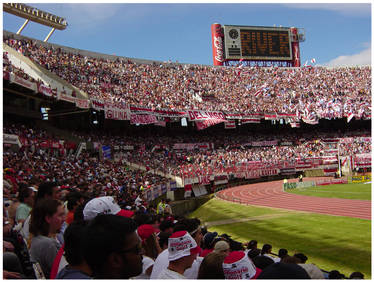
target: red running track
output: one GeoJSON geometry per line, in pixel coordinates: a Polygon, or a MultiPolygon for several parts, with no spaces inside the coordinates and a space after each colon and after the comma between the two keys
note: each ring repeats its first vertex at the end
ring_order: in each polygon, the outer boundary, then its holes
{"type": "MultiPolygon", "coordinates": [[[[283,192],[282,188],[283,180],[279,181],[267,182],[240,186],[223,190],[217,193],[218,197],[226,200],[238,202],[250,205],[277,208],[292,210],[309,212],[332,215],[339,216],[344,216],[371,220],[371,201],[365,200],[338,199],[336,198],[325,198],[299,195],[283,192]]],[[[304,180],[312,180],[312,178],[304,180]]]]}

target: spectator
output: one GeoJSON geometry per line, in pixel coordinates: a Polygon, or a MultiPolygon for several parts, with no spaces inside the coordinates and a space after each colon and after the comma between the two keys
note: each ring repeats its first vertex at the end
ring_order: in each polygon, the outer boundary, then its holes
{"type": "Polygon", "coordinates": [[[323,273],[318,267],[313,264],[297,264],[300,266],[307,272],[311,279],[325,279],[325,277],[323,273]]]}
{"type": "Polygon", "coordinates": [[[16,219],[17,223],[23,223],[29,215],[31,211],[34,204],[34,200],[37,189],[31,186],[32,187],[24,187],[20,190],[18,198],[19,198],[20,204],[17,208],[16,213],[16,219]]]}
{"type": "Polygon", "coordinates": [[[93,277],[97,279],[128,279],[142,273],[142,250],[139,238],[136,233],[136,224],[132,219],[120,216],[116,216],[111,214],[98,215],[91,221],[86,230],[85,239],[83,243],[83,256],[92,271],[93,277]]]}
{"type": "Polygon", "coordinates": [[[302,264],[305,264],[308,259],[309,258],[302,253],[297,253],[293,255],[295,256],[293,257],[299,258],[302,264]]]}
{"type": "Polygon", "coordinates": [[[214,246],[213,252],[226,255],[227,256],[230,252],[230,245],[224,240],[219,240],[221,241],[217,241],[214,246]]]}
{"type": "Polygon", "coordinates": [[[261,255],[264,256],[271,258],[274,262],[279,262],[280,260],[280,258],[273,257],[272,254],[272,246],[269,244],[264,244],[261,251],[261,255]]]}
{"type": "Polygon", "coordinates": [[[257,279],[311,279],[307,272],[300,266],[296,264],[280,263],[273,263],[262,271],[260,275],[259,275],[257,279]]]}
{"type": "Polygon", "coordinates": [[[249,279],[253,278],[256,274],[256,268],[252,261],[247,256],[244,251],[233,251],[227,256],[225,258],[223,262],[223,270],[225,279],[249,279]]]}
{"type": "Polygon", "coordinates": [[[222,254],[214,252],[206,255],[200,265],[200,266],[197,279],[213,279],[217,280],[218,279],[222,280],[225,279],[225,278],[222,265],[225,257],[226,257],[226,254],[222,254]]]}
{"type": "Polygon", "coordinates": [[[178,231],[169,236],[168,251],[168,256],[169,264],[167,268],[161,271],[162,272],[158,275],[158,279],[185,279],[187,278],[183,275],[186,270],[191,267],[197,255],[200,251],[200,248],[190,234],[186,231],[178,231]]]}
{"type": "Polygon", "coordinates": [[[364,275],[360,272],[353,272],[349,277],[349,279],[364,279],[364,275]]]}
{"type": "Polygon", "coordinates": [[[66,230],[64,234],[64,239],[65,243],[64,247],[65,257],[68,264],[62,270],[57,273],[56,279],[91,279],[92,271],[83,257],[83,246],[85,227],[86,224],[83,222],[74,222],[69,225],[66,230]]]}
{"type": "Polygon", "coordinates": [[[49,277],[53,262],[60,246],[57,240],[56,236],[65,220],[65,211],[61,202],[54,199],[45,199],[43,200],[39,200],[32,211],[30,225],[30,232],[33,236],[31,241],[30,252],[31,259],[39,263],[46,278],[49,277]]]}

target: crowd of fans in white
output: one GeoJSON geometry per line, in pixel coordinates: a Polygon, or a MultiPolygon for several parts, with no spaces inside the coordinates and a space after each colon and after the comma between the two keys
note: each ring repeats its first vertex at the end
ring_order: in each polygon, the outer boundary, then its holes
{"type": "Polygon", "coordinates": [[[267,113],[271,112],[286,113],[295,113],[300,117],[305,117],[309,119],[322,118],[330,119],[346,117],[350,114],[354,114],[356,118],[364,118],[370,116],[371,110],[371,67],[356,67],[328,69],[323,67],[303,68],[295,68],[219,67],[162,63],[140,64],[119,58],[115,60],[101,59],[70,53],[55,47],[46,48],[31,40],[17,40],[9,38],[4,38],[4,42],[39,64],[85,92],[93,99],[129,105],[142,106],[154,109],[161,109],[184,110],[193,109],[247,113],[267,113]]]}

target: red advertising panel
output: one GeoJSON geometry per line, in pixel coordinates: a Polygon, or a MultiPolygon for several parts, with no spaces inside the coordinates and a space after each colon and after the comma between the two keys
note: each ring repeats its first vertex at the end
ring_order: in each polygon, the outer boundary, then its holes
{"type": "Polygon", "coordinates": [[[224,57],[224,46],[223,33],[220,24],[214,23],[216,24],[212,24],[211,29],[212,35],[212,39],[213,59],[213,65],[218,66],[222,66],[225,60],[224,57]]]}

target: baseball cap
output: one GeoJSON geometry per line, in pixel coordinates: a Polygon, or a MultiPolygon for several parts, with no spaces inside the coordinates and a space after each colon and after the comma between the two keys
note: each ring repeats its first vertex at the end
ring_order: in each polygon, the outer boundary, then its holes
{"type": "Polygon", "coordinates": [[[222,264],[225,277],[225,279],[249,279],[256,275],[256,268],[245,253],[246,252],[240,251],[233,251],[225,258],[223,264],[222,264]]]}
{"type": "Polygon", "coordinates": [[[140,238],[144,241],[149,238],[152,234],[156,232],[156,231],[152,225],[148,224],[143,224],[138,227],[137,232],[140,238]]]}
{"type": "Polygon", "coordinates": [[[192,237],[187,231],[178,231],[176,232],[175,232],[169,237],[168,242],[168,250],[169,254],[168,257],[169,261],[173,261],[192,254],[197,254],[199,253],[201,249],[197,244],[195,240],[192,237]]]}
{"type": "Polygon", "coordinates": [[[101,197],[95,198],[89,201],[85,206],[83,211],[84,219],[85,220],[91,220],[95,218],[98,214],[109,214],[118,215],[126,217],[131,217],[128,213],[129,211],[122,210],[119,206],[115,201],[113,197],[109,196],[105,196],[101,197]]]}
{"type": "Polygon", "coordinates": [[[230,245],[225,241],[223,240],[221,240],[217,242],[214,246],[214,250],[215,252],[219,252],[226,251],[230,249],[230,245]]]}

